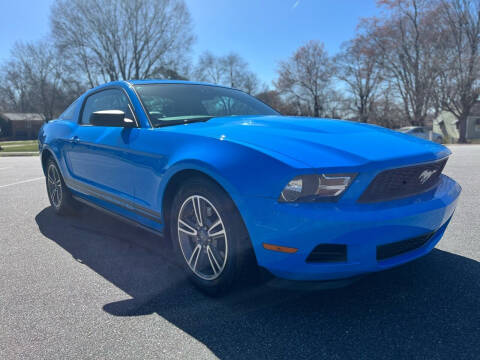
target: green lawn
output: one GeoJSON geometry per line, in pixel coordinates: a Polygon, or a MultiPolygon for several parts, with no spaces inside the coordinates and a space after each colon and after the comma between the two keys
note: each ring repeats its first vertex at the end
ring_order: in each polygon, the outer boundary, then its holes
{"type": "Polygon", "coordinates": [[[5,152],[37,152],[38,150],[38,141],[36,140],[27,140],[25,141],[12,141],[0,142],[0,146],[1,148],[0,153],[5,152]]]}

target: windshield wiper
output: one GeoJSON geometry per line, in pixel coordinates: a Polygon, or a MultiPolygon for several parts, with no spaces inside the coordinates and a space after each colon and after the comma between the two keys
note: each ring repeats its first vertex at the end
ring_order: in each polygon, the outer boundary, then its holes
{"type": "Polygon", "coordinates": [[[192,118],[188,119],[170,120],[160,121],[162,122],[153,125],[155,128],[162,127],[179,125],[191,123],[200,122],[205,122],[213,118],[213,116],[206,116],[204,117],[192,118]]]}

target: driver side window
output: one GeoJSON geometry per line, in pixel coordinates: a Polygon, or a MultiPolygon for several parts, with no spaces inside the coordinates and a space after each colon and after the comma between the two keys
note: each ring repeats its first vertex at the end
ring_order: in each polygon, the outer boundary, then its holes
{"type": "Polygon", "coordinates": [[[83,109],[81,120],[81,125],[90,125],[90,117],[93,112],[104,110],[120,110],[124,112],[126,118],[134,120],[134,118],[129,106],[129,101],[127,97],[123,91],[119,89],[107,89],[89,96],[86,100],[83,109]]]}

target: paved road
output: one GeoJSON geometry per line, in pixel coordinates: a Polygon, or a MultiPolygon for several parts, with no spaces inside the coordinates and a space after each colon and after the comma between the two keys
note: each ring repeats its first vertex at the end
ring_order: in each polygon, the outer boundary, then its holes
{"type": "Polygon", "coordinates": [[[185,358],[189,359],[220,358],[280,359],[357,358],[412,358],[479,359],[480,334],[480,146],[455,146],[445,172],[456,178],[464,188],[460,203],[452,222],[438,248],[424,258],[396,269],[366,277],[348,288],[317,291],[294,291],[262,286],[245,288],[222,299],[210,299],[197,292],[186,283],[181,273],[169,260],[169,254],[162,249],[162,241],[150,234],[124,224],[93,210],[86,211],[78,218],[57,218],[49,208],[38,158],[0,158],[0,358],[46,358],[50,359],[85,358],[185,358]]]}

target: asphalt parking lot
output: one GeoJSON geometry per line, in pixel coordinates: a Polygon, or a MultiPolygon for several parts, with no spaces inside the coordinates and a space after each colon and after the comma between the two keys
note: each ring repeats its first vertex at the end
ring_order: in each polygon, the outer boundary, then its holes
{"type": "Polygon", "coordinates": [[[188,284],[165,250],[161,239],[91,209],[86,210],[77,218],[56,217],[50,209],[38,157],[0,157],[0,359],[29,358],[47,359],[87,358],[115,359],[142,358],[183,358],[188,359],[223,358],[261,359],[266,358],[293,359],[378,358],[479,359],[480,336],[480,146],[451,146],[453,153],[445,171],[462,185],[463,191],[456,213],[443,239],[432,253],[423,258],[399,268],[368,276],[345,288],[325,290],[297,291],[275,288],[266,284],[243,288],[223,298],[211,299],[199,293],[188,284]]]}

